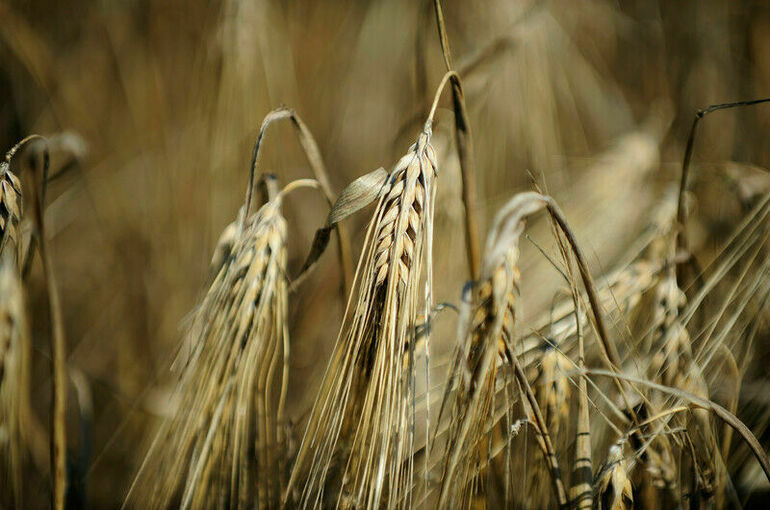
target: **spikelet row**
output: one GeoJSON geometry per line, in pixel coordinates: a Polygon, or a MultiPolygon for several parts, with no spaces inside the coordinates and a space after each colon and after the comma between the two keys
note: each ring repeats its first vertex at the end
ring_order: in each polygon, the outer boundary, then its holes
{"type": "Polygon", "coordinates": [[[311,414],[292,474],[288,499],[303,507],[335,505],[375,508],[381,506],[395,507],[407,505],[403,495],[414,475],[411,459],[414,419],[411,403],[414,399],[413,376],[416,315],[424,309],[425,302],[419,298],[418,288],[423,269],[423,252],[429,240],[432,223],[433,182],[437,171],[436,155],[426,131],[395,166],[381,195],[369,227],[344,321],[326,374],[311,414]]]}
{"type": "Polygon", "coordinates": [[[278,505],[281,493],[281,473],[285,466],[276,455],[285,445],[283,406],[287,387],[289,347],[286,326],[287,303],[286,262],[286,223],[280,212],[280,202],[275,200],[269,202],[248,218],[236,222],[237,234],[228,249],[220,245],[215,253],[226,252],[219,269],[206,295],[193,313],[183,352],[176,363],[182,368],[178,388],[178,406],[173,417],[164,424],[148,457],[142,477],[148,487],[139,494],[143,504],[157,509],[179,504],[185,508],[223,507],[250,508],[256,503],[261,507],[278,505]]]}

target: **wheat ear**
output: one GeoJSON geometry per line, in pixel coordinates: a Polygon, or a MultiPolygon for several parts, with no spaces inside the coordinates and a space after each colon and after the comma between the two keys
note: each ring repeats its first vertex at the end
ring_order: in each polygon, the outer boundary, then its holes
{"type": "Polygon", "coordinates": [[[219,506],[226,500],[232,508],[249,508],[256,502],[259,506],[274,507],[279,505],[282,488],[286,446],[284,409],[288,382],[289,346],[287,317],[288,289],[286,274],[286,223],[280,212],[283,195],[299,186],[321,186],[315,181],[290,184],[282,193],[269,193],[268,201],[254,213],[242,220],[236,239],[201,303],[195,310],[185,343],[189,348],[176,360],[182,371],[179,383],[180,404],[175,415],[163,425],[136,480],[148,479],[148,489],[140,497],[145,505],[162,509],[180,499],[182,508],[219,506]]]}
{"type": "Polygon", "coordinates": [[[443,474],[440,504],[448,504],[453,493],[467,500],[468,494],[466,487],[476,478],[467,474],[456,476],[455,472],[462,463],[459,458],[466,452],[473,451],[486,435],[485,427],[496,387],[496,359],[503,358],[512,369],[532,413],[552,479],[555,495],[560,507],[566,507],[567,500],[557,461],[546,423],[534,393],[512,348],[515,322],[515,310],[520,276],[518,269],[519,240],[527,217],[546,208],[546,202],[539,193],[522,193],[513,198],[498,214],[488,238],[480,279],[474,296],[472,312],[465,315],[471,322],[460,330],[467,336],[468,348],[456,404],[457,424],[450,433],[447,456],[443,474]]]}
{"type": "MultiPolygon", "coordinates": [[[[337,504],[350,504],[370,507],[398,505],[414,475],[410,448],[414,432],[414,355],[416,317],[420,310],[430,310],[430,279],[428,275],[424,300],[420,300],[417,293],[425,256],[429,275],[435,177],[437,170],[435,151],[430,144],[431,127],[440,94],[453,73],[447,73],[440,84],[424,129],[417,141],[396,165],[384,183],[373,172],[368,188],[377,190],[378,203],[367,231],[344,321],[299,450],[285,498],[303,507],[316,507],[336,500],[337,504]]],[[[342,193],[346,203],[334,207],[327,224],[331,225],[373,196],[361,187],[370,177],[364,176],[342,193]]],[[[321,239],[308,258],[309,262],[318,256],[324,245],[321,239]]]]}
{"type": "Polygon", "coordinates": [[[281,212],[284,196],[295,189],[309,187],[322,190],[324,185],[313,179],[302,179],[291,183],[279,192],[275,178],[269,175],[255,178],[259,149],[267,126],[276,118],[293,117],[293,112],[282,108],[267,116],[255,145],[245,203],[234,221],[225,229],[215,249],[211,264],[211,282],[207,292],[192,314],[186,335],[174,365],[181,371],[177,389],[181,403],[171,418],[163,423],[126,497],[124,505],[133,500],[135,488],[141,488],[137,498],[145,507],[162,508],[179,503],[182,508],[220,506],[226,502],[234,508],[279,506],[287,467],[287,447],[285,405],[288,388],[290,346],[288,332],[287,226],[281,212]],[[255,213],[249,213],[257,184],[263,191],[263,204],[255,213]]]}
{"type": "Polygon", "coordinates": [[[15,263],[18,267],[21,263],[21,246],[22,242],[21,231],[21,221],[23,210],[23,201],[21,184],[19,179],[11,170],[11,162],[13,157],[25,144],[38,138],[36,134],[20,141],[5,154],[4,160],[0,162],[0,255],[4,252],[9,242],[13,243],[15,254],[15,263]]]}

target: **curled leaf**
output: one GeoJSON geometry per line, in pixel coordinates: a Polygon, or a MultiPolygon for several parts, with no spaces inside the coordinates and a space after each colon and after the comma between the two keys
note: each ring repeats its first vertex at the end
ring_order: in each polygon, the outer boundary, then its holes
{"type": "Polygon", "coordinates": [[[297,285],[314,265],[323,253],[328,245],[331,232],[339,222],[370,204],[380,195],[385,188],[388,172],[381,167],[356,179],[343,190],[331,209],[324,226],[317,230],[309,253],[299,274],[292,284],[292,288],[297,285]]]}

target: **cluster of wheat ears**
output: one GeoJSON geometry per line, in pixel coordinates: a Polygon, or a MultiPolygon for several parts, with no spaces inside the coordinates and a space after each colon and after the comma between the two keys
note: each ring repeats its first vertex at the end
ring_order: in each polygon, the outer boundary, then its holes
{"type": "MultiPolygon", "coordinates": [[[[390,172],[380,168],[355,180],[336,197],[330,186],[320,150],[307,126],[293,110],[283,107],[267,114],[256,141],[244,206],[222,234],[212,258],[208,289],[190,315],[176,358],[178,405],[157,431],[126,496],[126,506],[140,508],[236,508],[311,507],[378,508],[511,506],[609,509],[740,506],[727,464],[732,455],[745,460],[750,453],[769,479],[770,460],[753,432],[736,417],[737,394],[770,291],[767,244],[770,195],[759,193],[745,198],[746,216],[706,266],[690,254],[687,237],[688,171],[698,122],[709,112],[763,101],[718,105],[698,112],[687,145],[678,191],[661,198],[649,227],[617,268],[594,279],[569,220],[554,200],[538,189],[514,195],[498,212],[481,250],[475,212],[473,148],[460,75],[454,69],[439,1],[434,6],[447,73],[438,87],[422,131],[390,172]],[[289,423],[286,413],[292,343],[288,324],[293,293],[318,264],[331,238],[335,236],[348,301],[336,342],[311,408],[299,424],[289,423]],[[465,209],[464,226],[470,280],[454,304],[433,301],[433,226],[443,165],[431,143],[434,116],[444,89],[451,92],[465,209]],[[535,328],[525,330],[516,323],[521,283],[528,276],[519,266],[520,244],[529,218],[539,215],[548,217],[559,257],[551,262],[562,275],[565,289],[535,328]],[[285,196],[298,188],[318,189],[331,207],[326,222],[318,230],[300,275],[287,274],[288,224],[281,211],[285,196]],[[260,148],[269,126],[284,119],[293,125],[314,176],[284,184],[259,169],[260,148]],[[456,313],[457,326],[451,355],[443,367],[431,362],[432,322],[456,313]],[[375,203],[355,270],[343,219],[375,203]],[[709,396],[709,386],[725,373],[732,373],[723,406],[709,396]]],[[[9,151],[0,167],[0,455],[13,502],[21,502],[21,460],[33,434],[49,434],[53,506],[63,509],[67,490],[65,424],[67,373],[61,310],[44,231],[45,189],[48,176],[48,140],[33,135],[9,151]],[[39,253],[47,286],[52,328],[52,397],[50,430],[36,430],[30,407],[30,333],[25,314],[24,278],[35,252],[39,253]],[[31,176],[25,190],[16,174],[24,172],[31,176]]]]}

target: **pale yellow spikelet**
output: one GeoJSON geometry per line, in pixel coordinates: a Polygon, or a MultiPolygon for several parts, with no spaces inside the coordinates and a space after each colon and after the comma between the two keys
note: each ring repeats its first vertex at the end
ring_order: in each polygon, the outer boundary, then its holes
{"type": "Polygon", "coordinates": [[[140,490],[138,498],[145,507],[160,508],[180,504],[184,508],[221,507],[225,502],[233,508],[277,506],[280,500],[285,444],[283,409],[288,379],[287,284],[285,276],[287,227],[280,210],[280,200],[274,198],[245,220],[228,240],[230,249],[218,262],[221,266],[203,300],[194,312],[185,342],[187,352],[177,360],[181,373],[178,385],[179,405],[175,413],[162,427],[145,461],[146,466],[137,478],[140,490]]]}
{"type": "Polygon", "coordinates": [[[560,438],[562,432],[569,422],[569,406],[571,391],[571,384],[567,376],[572,367],[570,361],[560,352],[554,348],[546,348],[540,363],[538,378],[537,395],[543,409],[550,433],[556,438],[560,438]]]}
{"type": "Polygon", "coordinates": [[[16,257],[17,263],[20,258],[21,242],[21,221],[23,206],[21,183],[18,178],[10,169],[10,161],[16,147],[6,154],[5,160],[0,162],[0,253],[4,252],[7,246],[12,246],[17,253],[16,257]]]}
{"type": "Polygon", "coordinates": [[[232,251],[242,232],[243,224],[243,215],[246,209],[242,207],[239,211],[238,217],[225,228],[220,235],[210,262],[209,271],[212,278],[216,276],[232,254],[232,251]]]}
{"type": "Polygon", "coordinates": [[[464,506],[470,505],[482,473],[479,465],[485,463],[486,455],[488,424],[494,411],[492,403],[498,386],[498,360],[505,358],[506,346],[512,343],[515,323],[515,312],[520,276],[516,264],[518,257],[518,246],[514,243],[504,257],[501,264],[472,289],[470,327],[468,334],[468,352],[461,364],[462,376],[458,384],[454,413],[456,418],[450,427],[448,451],[454,454],[446,456],[442,492],[443,498],[463,502],[464,506]]]}
{"type": "Polygon", "coordinates": [[[601,510],[631,510],[633,506],[633,489],[623,454],[622,445],[616,444],[611,446],[606,460],[601,467],[595,482],[595,500],[601,510]]]}
{"type": "Polygon", "coordinates": [[[348,504],[358,507],[398,506],[414,474],[409,447],[413,440],[414,422],[413,410],[414,338],[418,314],[425,311],[426,303],[419,285],[423,271],[423,258],[432,235],[434,184],[437,168],[435,151],[429,142],[430,130],[426,129],[407,153],[395,166],[381,194],[368,230],[347,310],[327,372],[314,405],[292,474],[286,499],[301,507],[348,504]]]}
{"type": "Polygon", "coordinates": [[[679,287],[672,267],[655,288],[655,300],[650,328],[653,337],[651,361],[648,372],[651,379],[659,381],[663,385],[675,387],[688,391],[704,398],[708,398],[708,389],[700,369],[695,362],[690,335],[685,325],[680,319],[680,312],[688,301],[684,293],[679,287]]]}
{"type": "Polygon", "coordinates": [[[458,351],[457,356],[461,374],[455,396],[453,416],[447,443],[448,454],[444,461],[440,504],[456,501],[461,505],[469,505],[479,481],[480,470],[477,465],[483,462],[490,429],[489,425],[493,412],[492,403],[498,387],[499,368],[498,361],[516,365],[512,351],[513,339],[520,280],[518,265],[520,236],[524,229],[527,217],[545,207],[545,201],[537,193],[523,193],[515,197],[498,213],[488,239],[479,280],[474,287],[461,318],[458,342],[460,346],[467,345],[466,352],[458,351]]]}
{"type": "MultiPolygon", "coordinates": [[[[686,303],[685,295],[678,286],[673,269],[669,269],[665,275],[656,286],[651,321],[648,327],[653,338],[650,366],[648,370],[649,376],[665,385],[678,387],[689,391],[696,389],[693,384],[698,385],[692,378],[697,378],[697,374],[691,370],[693,366],[693,356],[690,337],[685,325],[678,320],[681,310],[686,303]]],[[[698,391],[699,396],[707,396],[698,391]]]]}
{"type": "MultiPolygon", "coordinates": [[[[550,345],[546,345],[539,363],[534,387],[537,400],[540,405],[546,425],[556,448],[566,452],[569,442],[575,438],[570,436],[566,433],[570,423],[570,406],[571,384],[566,374],[573,369],[570,361],[556,348],[550,345]]],[[[531,496],[537,499],[544,499],[548,497],[550,486],[548,467],[537,458],[540,453],[533,449],[530,454],[528,474],[531,496]]]]}

